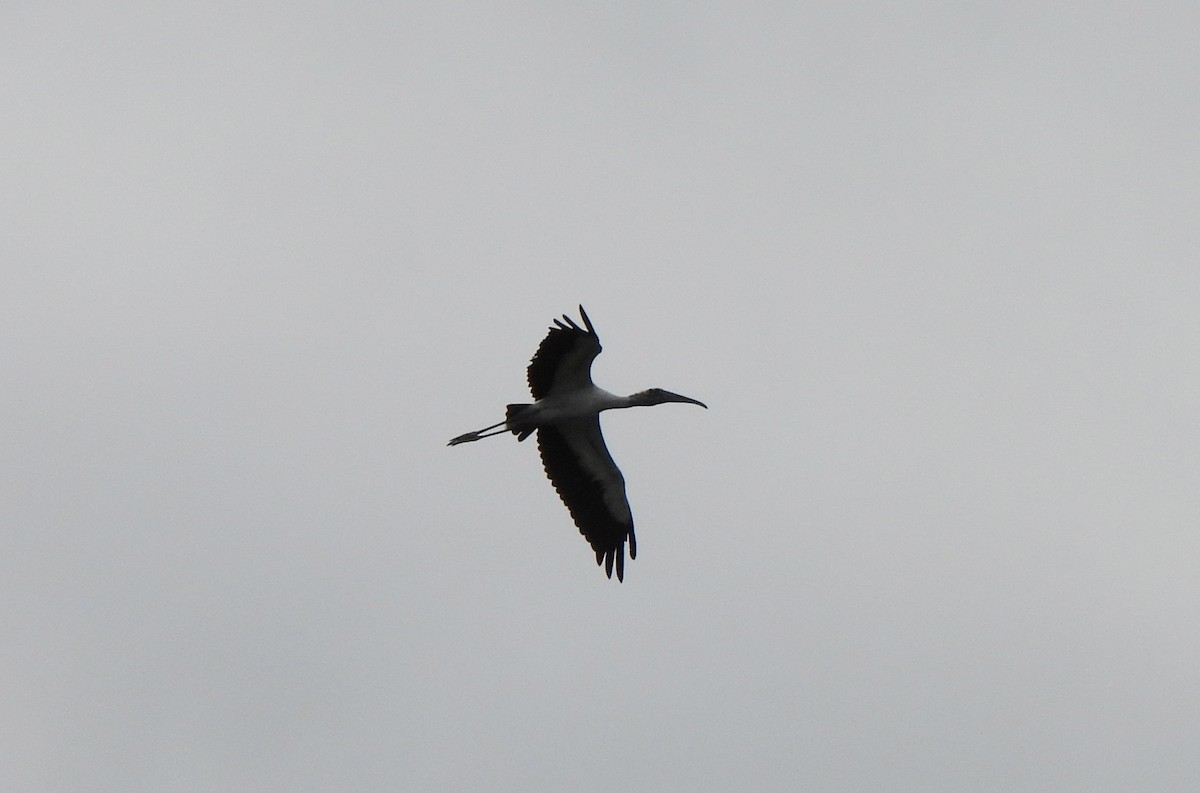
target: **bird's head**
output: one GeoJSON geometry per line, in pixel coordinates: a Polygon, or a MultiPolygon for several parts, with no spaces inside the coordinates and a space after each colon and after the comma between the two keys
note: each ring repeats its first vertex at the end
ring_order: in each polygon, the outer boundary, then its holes
{"type": "Polygon", "coordinates": [[[653,388],[633,394],[630,398],[631,404],[639,406],[652,406],[670,402],[696,404],[707,409],[707,405],[695,399],[673,393],[660,388],[653,388]]]}

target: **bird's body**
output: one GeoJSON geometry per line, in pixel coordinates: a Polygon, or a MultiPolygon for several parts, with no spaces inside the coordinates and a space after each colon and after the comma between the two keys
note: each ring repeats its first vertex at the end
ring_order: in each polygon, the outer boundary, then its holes
{"type": "Polygon", "coordinates": [[[544,468],[580,531],[595,551],[598,564],[603,563],[610,578],[615,567],[618,580],[623,580],[625,547],[628,542],[630,559],[636,558],[636,541],[632,516],[625,494],[624,479],[608,451],[599,427],[599,413],[605,410],[677,402],[706,406],[702,402],[659,389],[651,389],[628,396],[617,396],[592,384],[590,366],[602,349],[594,329],[581,305],[582,329],[566,315],[551,328],[528,367],[527,374],[534,403],[508,404],[505,421],[451,439],[450,446],[512,431],[521,441],[536,431],[544,468]]]}
{"type": "Polygon", "coordinates": [[[627,407],[626,397],[621,397],[594,386],[590,388],[572,392],[564,398],[547,397],[528,405],[520,414],[520,421],[536,427],[592,416],[604,410],[627,407]]]}

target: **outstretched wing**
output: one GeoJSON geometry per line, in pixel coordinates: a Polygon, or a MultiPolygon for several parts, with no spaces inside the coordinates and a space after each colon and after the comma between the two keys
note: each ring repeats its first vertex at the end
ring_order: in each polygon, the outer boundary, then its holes
{"type": "Polygon", "coordinates": [[[597,416],[538,428],[539,451],[547,474],[580,531],[596,553],[597,564],[605,564],[606,574],[611,578],[615,564],[617,579],[623,581],[625,544],[628,539],[630,559],[636,558],[636,541],[632,516],[626,496],[623,476],[610,456],[603,439],[597,416]]]}
{"type": "Polygon", "coordinates": [[[580,328],[568,315],[563,315],[563,320],[554,320],[555,327],[551,327],[548,334],[540,344],[527,370],[528,383],[534,400],[541,399],[553,393],[564,393],[586,388],[592,385],[590,370],[592,362],[602,349],[593,327],[581,305],[580,312],[586,328],[580,328]]]}

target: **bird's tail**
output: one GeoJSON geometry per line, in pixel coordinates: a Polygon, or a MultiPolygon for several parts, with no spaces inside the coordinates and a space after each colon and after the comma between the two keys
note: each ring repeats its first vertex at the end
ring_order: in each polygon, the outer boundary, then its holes
{"type": "Polygon", "coordinates": [[[515,403],[506,405],[506,420],[505,422],[507,429],[517,436],[518,440],[522,441],[531,435],[535,428],[522,421],[522,417],[532,405],[527,403],[515,403]]]}

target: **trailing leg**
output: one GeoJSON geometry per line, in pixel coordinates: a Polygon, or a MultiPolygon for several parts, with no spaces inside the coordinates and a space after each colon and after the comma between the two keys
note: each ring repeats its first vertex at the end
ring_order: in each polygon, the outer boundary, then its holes
{"type": "Polygon", "coordinates": [[[448,444],[450,446],[457,445],[462,443],[476,441],[483,438],[501,434],[508,431],[507,428],[503,429],[495,429],[506,426],[506,422],[500,422],[483,429],[463,434],[451,439],[448,444]],[[490,432],[488,430],[496,430],[490,432]]]}

